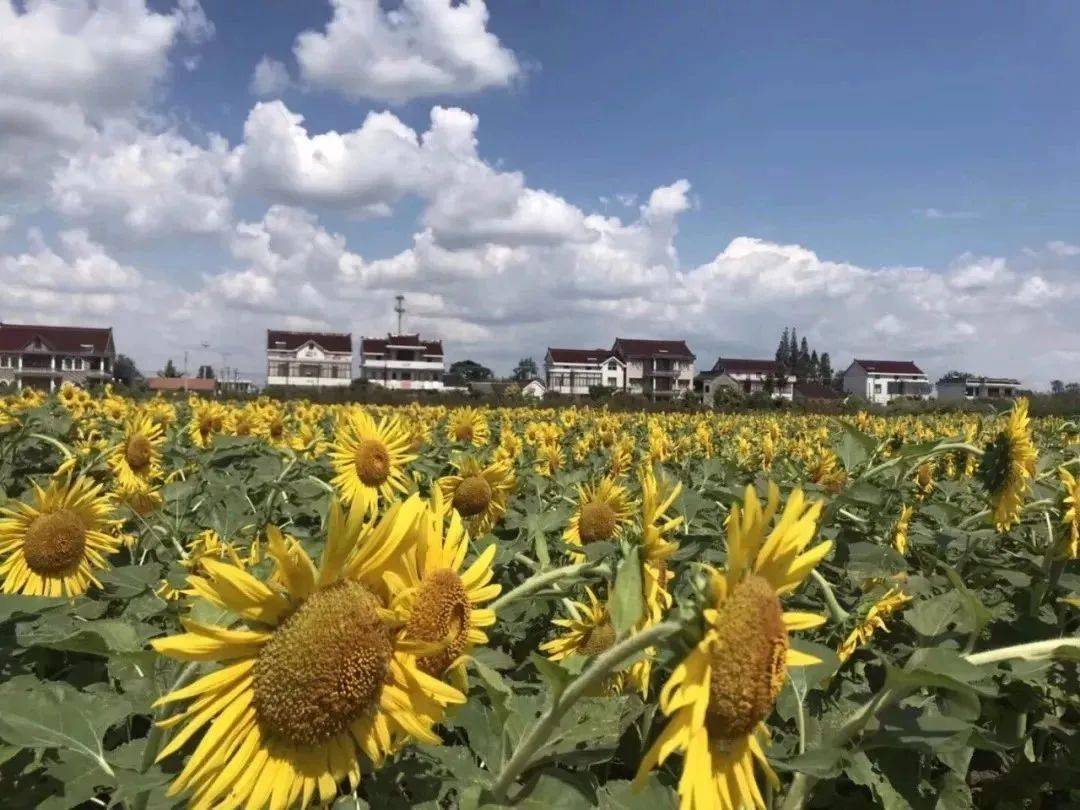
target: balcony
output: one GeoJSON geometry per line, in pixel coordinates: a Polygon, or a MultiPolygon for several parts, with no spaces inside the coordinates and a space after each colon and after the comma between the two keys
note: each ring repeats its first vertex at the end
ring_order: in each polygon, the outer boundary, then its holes
{"type": "Polygon", "coordinates": [[[441,371],[445,368],[442,361],[412,361],[406,360],[384,359],[373,360],[369,359],[361,359],[361,367],[373,369],[402,370],[435,371],[441,371]]]}

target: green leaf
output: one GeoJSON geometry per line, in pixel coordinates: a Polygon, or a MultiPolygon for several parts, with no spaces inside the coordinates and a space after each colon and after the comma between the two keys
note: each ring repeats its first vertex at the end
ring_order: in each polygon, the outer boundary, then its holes
{"type": "Polygon", "coordinates": [[[970,663],[955,651],[942,647],[917,649],[903,669],[888,667],[886,682],[888,687],[937,688],[972,692],[989,697],[997,696],[997,689],[991,678],[991,674],[985,669],[970,663]]]}
{"type": "Polygon", "coordinates": [[[156,587],[161,577],[161,571],[160,566],[153,564],[124,566],[101,572],[98,577],[106,589],[110,596],[118,598],[130,598],[156,587]]]}
{"type": "Polygon", "coordinates": [[[609,604],[612,623],[618,637],[623,637],[640,619],[644,611],[644,602],[642,592],[641,567],[639,556],[639,546],[632,545],[629,552],[619,565],[612,594],[609,600],[609,604]]]}
{"type": "Polygon", "coordinates": [[[863,433],[848,423],[842,421],[841,426],[842,433],[836,451],[838,457],[846,469],[850,471],[863,464],[871,455],[876,448],[878,443],[876,439],[863,433]]]}
{"type": "Polygon", "coordinates": [[[25,616],[32,616],[48,610],[67,605],[69,600],[62,598],[57,598],[33,596],[26,596],[19,594],[0,594],[0,623],[8,621],[14,617],[25,616]]]}
{"type": "Polygon", "coordinates": [[[126,716],[129,707],[118,697],[101,689],[92,694],[83,693],[64,683],[39,681],[30,676],[20,676],[0,686],[0,738],[13,745],[35,750],[62,749],[90,760],[110,778],[115,773],[106,759],[103,738],[108,728],[126,716]]]}
{"type": "Polygon", "coordinates": [[[954,590],[926,599],[918,601],[903,613],[904,620],[921,636],[928,638],[937,637],[964,620],[965,610],[960,594],[954,590]]]}
{"type": "Polygon", "coordinates": [[[649,776],[640,790],[635,791],[630,781],[610,780],[598,792],[598,810],[674,810],[678,805],[678,798],[675,791],[661,784],[654,772],[649,776]]]}
{"type": "Polygon", "coordinates": [[[91,621],[81,621],[74,617],[59,615],[49,615],[32,624],[20,624],[17,629],[17,638],[20,645],[26,647],[38,646],[63,651],[86,653],[106,657],[112,654],[142,652],[147,639],[158,633],[157,629],[149,625],[116,619],[99,619],[91,621]]]}

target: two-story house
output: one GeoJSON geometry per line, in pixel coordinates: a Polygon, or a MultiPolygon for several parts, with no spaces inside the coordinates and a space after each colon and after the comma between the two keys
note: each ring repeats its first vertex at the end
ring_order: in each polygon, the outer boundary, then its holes
{"type": "Polygon", "coordinates": [[[936,383],[937,399],[944,401],[953,401],[979,399],[1003,399],[1017,397],[1021,387],[1020,381],[1013,378],[976,376],[968,375],[966,376],[945,376],[936,383]]]}
{"type": "Polygon", "coordinates": [[[683,340],[653,340],[616,338],[611,351],[626,364],[626,376],[624,390],[654,399],[668,399],[684,395],[692,390],[694,377],[694,364],[695,356],[683,340]]]}
{"type": "Polygon", "coordinates": [[[418,334],[387,334],[386,338],[361,338],[359,377],[373,384],[396,390],[426,390],[441,391],[444,387],[445,359],[441,340],[422,340],[418,334]]]}
{"type": "Polygon", "coordinates": [[[776,360],[728,358],[717,358],[712,368],[699,376],[703,398],[706,403],[712,404],[718,387],[727,387],[746,395],[768,393],[774,398],[793,399],[794,375],[780,375],[776,360]]]}
{"type": "Polygon", "coordinates": [[[112,379],[116,354],[111,328],[97,328],[33,325],[0,324],[0,387],[17,388],[30,387],[53,391],[66,382],[85,387],[96,384],[104,384],[112,379]]]}
{"type": "Polygon", "coordinates": [[[594,386],[618,390],[624,389],[626,363],[609,349],[570,349],[549,347],[544,361],[547,390],[566,395],[587,395],[594,386]]]}
{"type": "Polygon", "coordinates": [[[864,398],[875,404],[887,404],[896,398],[914,398],[927,399],[932,394],[933,388],[923,371],[913,361],[873,360],[855,359],[843,375],[843,389],[847,393],[864,398]]]}
{"type": "Polygon", "coordinates": [[[266,351],[267,359],[267,386],[328,387],[348,387],[352,378],[352,334],[268,330],[266,351]]]}

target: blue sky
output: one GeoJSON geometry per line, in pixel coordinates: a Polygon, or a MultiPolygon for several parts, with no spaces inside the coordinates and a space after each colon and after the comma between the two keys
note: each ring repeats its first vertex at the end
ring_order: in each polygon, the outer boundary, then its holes
{"type": "Polygon", "coordinates": [[[8,190],[0,205],[0,272],[23,279],[35,265],[54,269],[0,312],[0,318],[108,320],[148,368],[180,350],[195,332],[213,345],[230,346],[253,376],[261,374],[259,334],[269,326],[348,329],[358,334],[385,331],[394,292],[406,293],[415,329],[446,337],[452,356],[473,355],[505,372],[519,355],[542,356],[546,345],[609,343],[616,333],[689,338],[705,366],[722,353],[771,353],[780,326],[793,322],[842,366],[854,354],[912,357],[935,373],[959,365],[981,373],[1011,373],[1043,388],[1051,377],[1080,377],[1080,338],[1071,318],[1077,286],[1076,189],[1080,175],[1075,84],[1079,11],[1073,4],[713,4],[472,2],[453,28],[448,4],[431,0],[373,6],[374,0],[299,3],[80,1],[77,23],[19,4],[0,14],[0,29],[38,46],[0,57],[0,160],[7,158],[8,190]],[[304,160],[279,171],[280,150],[322,156],[328,133],[365,132],[368,114],[410,131],[394,156],[353,139],[320,178],[304,160]],[[420,155],[436,107],[456,110],[443,129],[469,134],[446,155],[420,155]],[[60,300],[48,283],[89,267],[113,281],[88,280],[89,306],[60,300]],[[40,55],[62,47],[87,49],[78,76],[40,55]],[[110,53],[108,27],[121,23],[139,53],[110,53]],[[255,89],[252,75],[262,58],[275,63],[276,81],[255,89]],[[133,302],[146,297],[171,301],[160,318],[133,302]],[[255,231],[270,246],[258,255],[244,249],[255,231]],[[345,24],[359,15],[382,21],[372,29],[345,24]],[[50,133],[26,146],[31,127],[50,133]],[[285,117],[304,117],[286,133],[285,117]]]}

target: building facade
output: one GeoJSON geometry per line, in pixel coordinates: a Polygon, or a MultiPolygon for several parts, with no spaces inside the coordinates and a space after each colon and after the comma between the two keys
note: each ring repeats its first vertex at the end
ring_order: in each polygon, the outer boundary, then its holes
{"type": "Polygon", "coordinates": [[[441,340],[422,340],[418,334],[389,334],[384,338],[361,338],[360,378],[373,384],[396,390],[423,390],[440,391],[444,389],[445,360],[441,340]]]}
{"type": "Polygon", "coordinates": [[[855,359],[843,375],[843,389],[847,393],[864,398],[875,404],[887,404],[897,398],[911,398],[926,399],[930,397],[934,389],[921,369],[913,361],[869,360],[855,359]]]}
{"type": "Polygon", "coordinates": [[[291,386],[316,388],[349,386],[352,379],[352,336],[346,333],[327,333],[267,330],[267,386],[291,386]]]}
{"type": "Polygon", "coordinates": [[[609,349],[566,349],[549,347],[544,362],[547,390],[566,395],[588,395],[594,386],[620,390],[625,388],[626,363],[609,349]]]}
{"type": "Polygon", "coordinates": [[[84,387],[112,381],[116,353],[111,328],[101,328],[0,324],[0,388],[17,389],[28,387],[52,391],[66,382],[84,387]]]}
{"type": "Polygon", "coordinates": [[[793,396],[794,376],[779,374],[777,363],[773,360],[757,359],[721,358],[717,359],[710,371],[699,376],[703,382],[701,392],[706,401],[710,404],[718,386],[731,388],[745,395],[762,394],[770,394],[773,398],[791,400],[793,396]]]}
{"type": "Polygon", "coordinates": [[[970,376],[959,378],[943,378],[936,383],[937,399],[944,401],[954,401],[980,399],[1003,399],[1017,397],[1021,388],[1021,384],[1019,380],[1011,378],[1000,378],[970,376]]]}
{"type": "Polygon", "coordinates": [[[610,352],[625,363],[626,377],[623,389],[629,393],[640,394],[652,399],[669,399],[683,396],[693,389],[695,356],[683,340],[652,340],[617,338],[610,352]]]}

